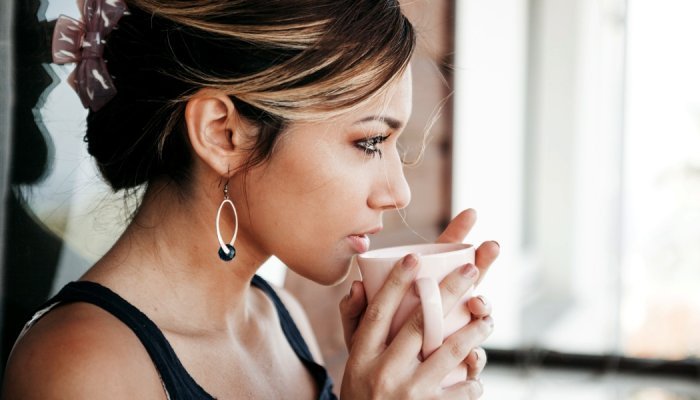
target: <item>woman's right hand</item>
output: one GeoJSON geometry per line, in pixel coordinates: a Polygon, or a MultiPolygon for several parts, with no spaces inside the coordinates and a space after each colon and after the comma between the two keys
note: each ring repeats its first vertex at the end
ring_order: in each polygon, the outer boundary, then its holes
{"type": "MultiPolygon", "coordinates": [[[[407,290],[411,290],[418,268],[418,258],[414,255],[408,255],[399,261],[382,287],[367,306],[356,330],[346,331],[349,354],[341,387],[341,399],[478,399],[483,391],[478,380],[470,379],[443,389],[440,384],[447,375],[465,361],[472,349],[476,348],[486,339],[493,329],[493,323],[491,317],[473,319],[470,323],[447,338],[440,348],[423,361],[419,360],[423,338],[422,313],[418,310],[410,317],[390,344],[386,344],[392,318],[407,290]]],[[[470,264],[453,270],[440,284],[443,305],[448,311],[478,279],[478,270],[470,264]]],[[[349,298],[364,298],[363,285],[354,281],[349,298]]],[[[348,306],[346,302],[341,304],[341,310],[348,306]]]]}

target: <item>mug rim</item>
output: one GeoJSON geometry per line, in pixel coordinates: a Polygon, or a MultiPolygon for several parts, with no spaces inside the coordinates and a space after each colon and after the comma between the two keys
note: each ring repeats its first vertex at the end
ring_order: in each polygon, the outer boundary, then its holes
{"type": "Polygon", "coordinates": [[[417,254],[421,258],[442,257],[454,253],[461,252],[474,246],[472,244],[460,243],[423,243],[418,244],[395,246],[382,248],[368,251],[357,255],[357,258],[368,260],[383,260],[400,258],[411,253],[417,254]],[[420,252],[421,248],[434,248],[435,250],[425,253],[420,252]]]}

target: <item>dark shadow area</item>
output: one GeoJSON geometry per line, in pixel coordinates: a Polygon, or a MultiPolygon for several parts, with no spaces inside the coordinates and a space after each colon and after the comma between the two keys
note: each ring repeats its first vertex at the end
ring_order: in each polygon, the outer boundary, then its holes
{"type": "Polygon", "coordinates": [[[13,80],[15,84],[15,101],[12,111],[14,118],[11,130],[12,140],[10,167],[10,190],[5,206],[7,216],[5,252],[3,263],[4,285],[2,292],[2,359],[0,365],[3,371],[11,348],[24,323],[31,317],[33,311],[45,301],[51,290],[63,245],[62,240],[47,229],[33,214],[26,204],[18,186],[30,187],[39,183],[48,174],[53,157],[51,143],[43,131],[34,110],[42,103],[41,96],[56,81],[47,71],[43,65],[51,62],[50,39],[54,22],[38,22],[37,15],[40,5],[39,0],[22,0],[15,3],[13,23],[14,51],[14,63],[13,80]]]}

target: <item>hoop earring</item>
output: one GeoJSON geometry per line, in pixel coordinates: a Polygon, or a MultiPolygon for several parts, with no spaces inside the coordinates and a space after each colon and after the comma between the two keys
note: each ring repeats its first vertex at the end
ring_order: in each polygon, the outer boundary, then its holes
{"type": "Polygon", "coordinates": [[[236,250],[233,244],[235,242],[238,231],[238,221],[237,212],[233,202],[229,199],[228,190],[228,181],[224,187],[224,199],[218,209],[216,219],[216,230],[219,246],[218,254],[221,259],[222,260],[227,262],[232,260],[236,254],[236,250]],[[234,213],[235,221],[235,227],[232,239],[228,244],[223,241],[220,228],[220,217],[223,208],[226,203],[230,205],[234,213]]]}

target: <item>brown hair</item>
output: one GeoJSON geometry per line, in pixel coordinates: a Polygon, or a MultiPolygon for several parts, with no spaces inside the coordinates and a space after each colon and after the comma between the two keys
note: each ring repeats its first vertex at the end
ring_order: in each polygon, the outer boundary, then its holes
{"type": "Polygon", "coordinates": [[[184,126],[184,105],[197,90],[206,87],[219,89],[229,94],[239,113],[259,126],[247,168],[263,162],[271,155],[276,139],[290,121],[325,119],[359,106],[395,79],[406,67],[415,47],[415,33],[395,0],[199,0],[126,0],[131,14],[119,20],[119,28],[108,36],[104,56],[118,92],[117,96],[98,112],[89,112],[86,138],[89,152],[94,156],[103,175],[114,190],[134,188],[164,174],[180,184],[186,180],[191,160],[191,153],[184,126]]]}

